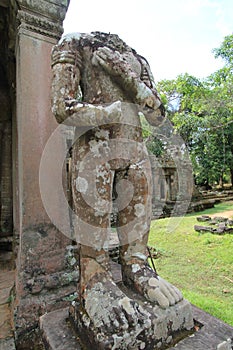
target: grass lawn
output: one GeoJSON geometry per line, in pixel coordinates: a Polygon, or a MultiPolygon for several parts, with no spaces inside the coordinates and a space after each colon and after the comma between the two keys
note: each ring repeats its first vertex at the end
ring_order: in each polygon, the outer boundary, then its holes
{"type": "Polygon", "coordinates": [[[202,224],[197,222],[196,217],[201,215],[216,214],[229,210],[233,210],[233,202],[227,202],[216,205],[214,208],[197,213],[189,214],[182,218],[168,218],[152,221],[150,234],[149,245],[154,247],[161,253],[160,258],[154,260],[157,271],[159,275],[178,287],[182,291],[185,298],[195,305],[227,323],[233,326],[233,234],[215,235],[208,233],[201,234],[194,231],[194,224],[202,224]]]}

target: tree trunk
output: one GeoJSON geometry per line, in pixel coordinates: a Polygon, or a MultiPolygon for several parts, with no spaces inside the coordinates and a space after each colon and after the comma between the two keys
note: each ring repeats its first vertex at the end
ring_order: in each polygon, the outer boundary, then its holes
{"type": "Polygon", "coordinates": [[[219,186],[222,190],[223,186],[223,174],[221,174],[219,178],[219,186]]]}
{"type": "Polygon", "coordinates": [[[233,168],[230,169],[231,177],[231,187],[233,187],[233,168]]]}

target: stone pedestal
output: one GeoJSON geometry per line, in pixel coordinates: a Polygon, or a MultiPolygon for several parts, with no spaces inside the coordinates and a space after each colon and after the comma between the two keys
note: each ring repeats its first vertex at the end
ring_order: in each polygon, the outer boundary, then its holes
{"type": "MultiPolygon", "coordinates": [[[[78,301],[72,303],[69,310],[69,318],[78,337],[86,349],[117,349],[121,350],[128,349],[140,349],[151,350],[164,349],[175,344],[181,339],[186,337],[194,332],[194,322],[191,304],[185,300],[180,301],[179,303],[166,309],[163,309],[154,303],[151,303],[128,288],[121,282],[117,284],[126,296],[135,301],[143,308],[144,312],[148,314],[147,322],[128,328],[120,332],[115,326],[109,333],[106,325],[106,331],[100,331],[94,324],[93,320],[90,319],[86,311],[78,301]]],[[[117,271],[113,271],[115,276],[117,271]]]]}
{"type": "MultiPolygon", "coordinates": [[[[230,338],[232,338],[233,331],[233,327],[228,325],[199,309],[193,306],[192,309],[195,321],[195,332],[190,336],[188,336],[181,340],[170,348],[169,344],[165,349],[174,350],[210,350],[223,349],[225,350],[231,348],[230,342],[230,338]]],[[[51,313],[47,314],[40,318],[40,325],[42,336],[46,345],[46,348],[53,350],[64,350],[81,350],[82,348],[78,336],[73,331],[68,320],[68,308],[55,311],[51,313]]],[[[92,347],[87,349],[94,349],[92,347]]],[[[145,346],[144,349],[148,349],[145,346]]],[[[1,343],[0,348],[1,350],[1,343]]]]}

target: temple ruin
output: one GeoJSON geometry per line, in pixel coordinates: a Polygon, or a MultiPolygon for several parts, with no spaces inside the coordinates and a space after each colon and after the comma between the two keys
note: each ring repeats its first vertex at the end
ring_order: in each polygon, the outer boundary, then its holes
{"type": "MultiPolygon", "coordinates": [[[[0,242],[0,287],[4,288],[0,305],[0,349],[34,350],[36,345],[40,350],[48,346],[53,350],[63,345],[63,349],[82,349],[65,321],[68,316],[68,308],[77,297],[77,283],[79,279],[79,259],[76,241],[62,234],[52,222],[45,209],[40,190],[40,168],[42,155],[47,142],[58,125],[51,110],[51,51],[63,34],[63,23],[69,4],[69,0],[0,0],[0,101],[1,105],[0,124],[0,242]],[[66,327],[65,333],[59,333],[59,327],[66,327]]],[[[152,161],[153,179],[155,187],[153,205],[155,218],[160,216],[166,202],[173,203],[177,201],[179,189],[177,170],[174,163],[167,161],[160,161],[160,167],[152,161]]],[[[60,203],[62,199],[59,192],[51,191],[51,183],[48,183],[46,189],[56,204],[56,214],[58,218],[67,217],[67,213],[60,203]]],[[[71,144],[56,143],[56,157],[50,159],[50,172],[53,176],[57,171],[57,160],[71,144]]],[[[189,189],[184,188],[183,196],[179,197],[180,203],[186,200],[189,189]]],[[[70,179],[63,184],[70,198],[70,179]]],[[[70,173],[70,159],[67,153],[67,162],[64,168],[70,173]]],[[[201,318],[200,311],[196,311],[195,318],[201,318]]],[[[176,349],[187,349],[186,345],[182,345],[176,349]]],[[[224,333],[230,334],[231,328],[224,333]]]]}

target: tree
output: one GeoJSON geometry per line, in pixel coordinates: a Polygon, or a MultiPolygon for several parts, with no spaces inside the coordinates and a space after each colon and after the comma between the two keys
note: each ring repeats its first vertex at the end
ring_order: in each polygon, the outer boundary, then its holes
{"type": "Polygon", "coordinates": [[[214,50],[216,57],[222,57],[225,61],[225,66],[202,81],[193,76],[186,74],[179,75],[176,80],[163,80],[158,83],[158,89],[166,108],[168,117],[172,122],[176,131],[181,135],[189,151],[193,163],[195,179],[198,184],[204,184],[208,185],[217,182],[221,182],[227,171],[230,171],[232,184],[233,184],[233,106],[232,98],[233,92],[233,77],[232,73],[233,65],[233,34],[225,38],[220,48],[214,50]]]}
{"type": "Polygon", "coordinates": [[[233,34],[232,34],[225,37],[220,47],[213,50],[214,53],[216,58],[220,57],[224,59],[226,63],[227,66],[233,67],[233,34]]]}
{"type": "Polygon", "coordinates": [[[215,129],[221,129],[223,142],[223,151],[224,159],[223,159],[225,166],[230,170],[231,178],[231,182],[233,186],[233,102],[232,98],[233,94],[233,34],[232,34],[225,37],[220,47],[213,50],[216,58],[219,57],[223,58],[225,62],[225,66],[210,76],[207,80],[211,88],[212,96],[213,115],[217,121],[216,124],[215,129]]]}

